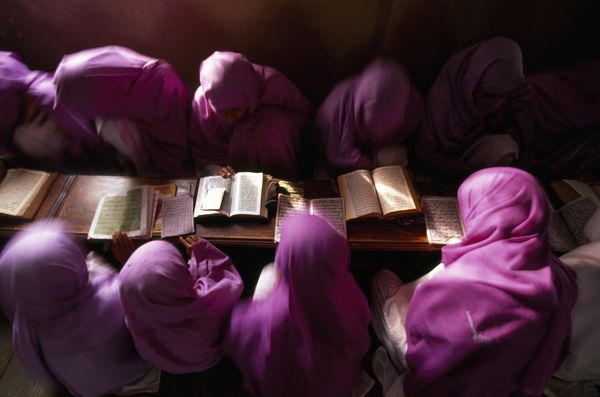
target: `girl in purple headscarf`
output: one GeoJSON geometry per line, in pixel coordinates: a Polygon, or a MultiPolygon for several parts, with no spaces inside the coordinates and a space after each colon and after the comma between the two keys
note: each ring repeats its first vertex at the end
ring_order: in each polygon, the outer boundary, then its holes
{"type": "Polygon", "coordinates": [[[368,327],[370,316],[366,300],[348,270],[349,252],[347,241],[337,233],[321,218],[309,215],[299,215],[285,221],[275,259],[275,264],[278,280],[270,293],[258,300],[240,302],[233,310],[230,323],[225,336],[224,347],[242,373],[246,391],[252,395],[265,397],[276,396],[349,396],[361,373],[361,360],[370,346],[368,327]]]}
{"type": "Polygon", "coordinates": [[[464,177],[478,169],[490,166],[517,164],[545,178],[558,178],[583,172],[600,173],[600,78],[600,61],[591,61],[578,64],[567,70],[542,73],[525,79],[521,51],[516,43],[506,38],[496,37],[478,43],[451,56],[430,90],[427,100],[427,109],[422,131],[417,137],[416,152],[433,171],[464,177]]]}
{"type": "Polygon", "coordinates": [[[308,101],[293,83],[275,69],[251,63],[244,55],[233,52],[221,52],[217,51],[201,63],[199,72],[200,86],[196,92],[192,106],[193,115],[190,128],[190,138],[194,160],[200,172],[217,173],[222,167],[231,166],[235,169],[263,171],[278,176],[290,177],[296,175],[300,144],[301,130],[308,117],[308,101]]]}
{"type": "Polygon", "coordinates": [[[113,161],[114,151],[98,137],[91,123],[71,108],[63,105],[55,105],[55,85],[51,74],[29,70],[14,53],[0,52],[0,129],[0,180],[8,166],[21,166],[73,173],[103,173],[116,171],[118,164],[113,161]]]}
{"type": "Polygon", "coordinates": [[[551,375],[566,356],[569,348],[571,312],[577,296],[575,274],[551,253],[547,232],[549,213],[548,201],[541,187],[529,173],[513,168],[489,168],[471,175],[461,186],[457,195],[466,233],[462,241],[442,248],[442,268],[419,283],[407,285],[388,281],[390,273],[378,277],[375,288],[381,299],[374,299],[383,304],[373,310],[380,311],[378,333],[385,332],[384,339],[404,337],[406,348],[395,342],[390,354],[397,355],[404,350],[406,357],[401,359],[407,367],[403,388],[407,396],[434,396],[445,395],[470,397],[497,396],[539,396],[551,375]]]}
{"type": "Polygon", "coordinates": [[[415,149],[420,158],[434,171],[464,177],[478,169],[495,165],[510,165],[520,157],[520,153],[529,146],[533,138],[533,113],[532,90],[523,73],[521,50],[515,42],[507,38],[495,37],[462,50],[449,58],[429,92],[427,99],[426,112],[422,130],[417,136],[415,149]]]}
{"type": "Polygon", "coordinates": [[[420,95],[411,84],[409,79],[401,65],[389,59],[376,59],[368,65],[361,74],[344,80],[335,87],[321,106],[315,120],[314,133],[321,143],[326,163],[334,172],[344,172],[360,169],[372,169],[378,166],[397,164],[407,166],[406,150],[401,144],[408,139],[419,126],[423,113],[423,101],[420,95]]]}
{"type": "Polygon", "coordinates": [[[232,307],[239,298],[244,285],[229,257],[205,240],[188,238],[186,242],[191,258],[187,264],[177,249],[167,241],[152,241],[141,246],[130,256],[120,273],[120,292],[126,315],[126,321],[140,355],[160,369],[176,374],[204,371],[216,364],[221,358],[222,352],[220,342],[222,330],[232,307]]]}
{"type": "Polygon", "coordinates": [[[56,104],[68,106],[94,122],[99,136],[116,149],[124,163],[129,164],[133,172],[141,176],[164,176],[183,177],[193,174],[188,138],[188,126],[190,93],[170,65],[164,61],[142,55],[124,47],[108,46],[81,51],[64,57],[58,67],[55,76],[57,91],[56,104]]]}
{"type": "MultiPolygon", "coordinates": [[[[139,357],[130,334],[127,330],[118,288],[118,276],[114,270],[98,267],[93,269],[86,264],[86,257],[80,246],[64,233],[58,224],[38,224],[14,237],[7,245],[0,256],[0,304],[3,312],[12,322],[13,347],[16,357],[30,375],[48,385],[63,385],[75,396],[93,397],[107,394],[142,379],[147,383],[146,375],[154,373],[150,365],[139,357]]],[[[153,390],[157,390],[158,378],[154,377],[153,390]]]]}

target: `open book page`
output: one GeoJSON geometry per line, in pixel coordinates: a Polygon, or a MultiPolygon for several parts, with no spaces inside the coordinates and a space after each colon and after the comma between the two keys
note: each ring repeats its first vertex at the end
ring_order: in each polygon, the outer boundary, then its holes
{"type": "Polygon", "coordinates": [[[430,244],[447,244],[456,242],[462,238],[464,234],[464,230],[458,207],[458,203],[456,199],[452,197],[424,196],[422,199],[423,210],[425,215],[427,237],[430,244]]]}
{"type": "Polygon", "coordinates": [[[163,216],[162,211],[162,200],[171,197],[175,197],[177,190],[177,184],[166,184],[164,185],[156,185],[152,186],[154,190],[154,220],[153,233],[160,233],[162,228],[162,220],[163,216]]]}
{"type": "Polygon", "coordinates": [[[372,171],[373,180],[378,196],[382,211],[384,216],[393,212],[415,210],[417,207],[404,170],[401,166],[387,166],[378,168],[372,171]]]}
{"type": "Polygon", "coordinates": [[[594,188],[587,183],[576,180],[565,180],[563,181],[573,188],[580,196],[590,198],[600,208],[600,198],[597,194],[594,188]]]}
{"type": "Polygon", "coordinates": [[[261,205],[263,201],[263,183],[264,179],[262,173],[240,172],[233,177],[231,200],[231,207],[230,216],[240,215],[260,216],[265,212],[261,210],[261,205]]]}
{"type": "Polygon", "coordinates": [[[569,230],[573,236],[578,246],[589,242],[584,234],[584,230],[585,226],[598,207],[594,201],[587,197],[582,197],[564,205],[559,211],[569,230]]]}
{"type": "Polygon", "coordinates": [[[199,182],[198,192],[193,215],[195,217],[209,215],[217,215],[221,214],[229,217],[231,204],[232,178],[223,178],[219,176],[202,177],[199,182]],[[222,197],[222,203],[219,210],[203,210],[202,207],[205,199],[209,191],[213,189],[219,189],[224,187],[225,191],[222,197]]]}
{"type": "Polygon", "coordinates": [[[577,247],[577,243],[568,228],[562,217],[558,211],[553,211],[551,214],[548,229],[548,233],[551,249],[556,252],[569,252],[577,247]]]}
{"type": "Polygon", "coordinates": [[[275,224],[274,241],[278,243],[280,239],[281,227],[286,219],[293,215],[304,213],[306,214],[310,212],[310,200],[304,198],[300,196],[291,196],[279,194],[278,199],[277,207],[275,224]]]}
{"type": "Polygon", "coordinates": [[[51,174],[41,171],[19,168],[15,169],[9,169],[0,184],[0,213],[13,216],[23,216],[38,194],[42,194],[41,191],[44,186],[46,181],[50,178],[51,174]]]}
{"type": "Polygon", "coordinates": [[[344,208],[343,199],[338,197],[332,198],[312,199],[310,202],[310,213],[320,217],[327,221],[339,234],[345,238],[347,238],[346,223],[344,212],[344,208]]]}
{"type": "Polygon", "coordinates": [[[345,214],[346,220],[362,217],[373,216],[381,216],[381,209],[373,181],[370,172],[366,170],[359,170],[338,176],[337,180],[341,195],[344,201],[345,214]]]}
{"type": "Polygon", "coordinates": [[[162,199],[163,215],[163,226],[161,232],[161,238],[176,236],[194,233],[195,230],[193,216],[193,200],[191,196],[187,194],[183,194],[179,196],[162,199]]]}
{"type": "Polygon", "coordinates": [[[112,234],[117,231],[121,231],[126,232],[129,237],[136,237],[149,238],[151,235],[150,223],[152,219],[153,189],[149,186],[141,186],[130,190],[124,195],[106,195],[101,199],[96,211],[88,236],[97,239],[108,239],[112,238],[112,234]]]}

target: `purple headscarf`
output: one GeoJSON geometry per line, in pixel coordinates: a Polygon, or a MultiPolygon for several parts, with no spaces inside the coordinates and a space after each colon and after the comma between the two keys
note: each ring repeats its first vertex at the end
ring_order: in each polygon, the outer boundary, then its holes
{"type": "Polygon", "coordinates": [[[434,396],[445,395],[469,397],[523,395],[540,395],[550,377],[568,353],[571,321],[570,314],[577,296],[574,272],[566,267],[550,250],[547,232],[549,206],[542,188],[530,174],[514,168],[489,168],[472,174],[461,186],[458,195],[461,216],[464,222],[466,233],[462,242],[444,247],[442,253],[443,271],[417,287],[408,310],[406,326],[408,339],[407,361],[409,369],[405,382],[406,396],[434,396]]]}
{"type": "Polygon", "coordinates": [[[387,144],[398,144],[408,139],[420,124],[424,109],[423,101],[419,93],[415,90],[401,65],[391,59],[376,59],[368,65],[360,75],[349,78],[338,84],[327,97],[318,112],[315,122],[315,133],[323,145],[327,162],[336,170],[345,171],[363,168],[372,169],[375,165],[373,156],[376,150],[383,148],[387,144]],[[365,151],[366,146],[371,152],[365,151]]]}
{"type": "Polygon", "coordinates": [[[88,273],[85,256],[80,246],[64,233],[58,224],[36,224],[29,230],[20,233],[11,240],[0,256],[0,284],[4,291],[7,286],[13,295],[8,314],[4,301],[1,309],[13,320],[13,343],[15,354],[25,369],[35,378],[47,384],[62,384],[75,394],[87,397],[104,395],[118,388],[141,378],[152,368],[139,357],[126,326],[118,289],[118,278],[116,273],[88,273]]]}
{"type": "Polygon", "coordinates": [[[265,172],[290,174],[290,169],[295,172],[300,131],[308,116],[308,101],[293,83],[274,68],[252,64],[244,55],[233,52],[221,52],[217,51],[201,63],[199,73],[201,86],[197,89],[192,106],[192,116],[190,136],[194,160],[198,165],[217,164],[223,165],[229,164],[243,168],[262,168],[265,172]],[[235,125],[229,125],[219,116],[218,112],[233,108],[244,108],[248,110],[245,120],[235,125]],[[285,157],[279,153],[290,154],[295,153],[278,167],[269,169],[270,153],[277,158],[285,157]],[[238,158],[246,150],[253,152],[265,152],[257,158],[238,158]],[[253,139],[234,139],[234,135],[247,133],[250,128],[254,131],[253,139]],[[278,108],[275,112],[258,112],[262,107],[278,108]],[[288,119],[288,123],[279,121],[281,113],[288,119]],[[292,144],[294,149],[290,151],[290,142],[298,142],[292,144]],[[250,146],[237,147],[241,144],[250,146]],[[270,149],[265,151],[264,146],[270,149]],[[272,116],[275,120],[271,123],[272,116]]]}
{"type": "Polygon", "coordinates": [[[348,270],[349,252],[346,240],[338,234],[321,218],[309,215],[298,215],[285,222],[275,260],[279,278],[278,283],[265,299],[257,302],[243,301],[234,308],[223,346],[243,374],[245,389],[254,396],[324,396],[333,397],[349,395],[361,372],[361,360],[371,344],[368,329],[370,314],[366,300],[348,270]]]}
{"type": "Polygon", "coordinates": [[[65,172],[99,172],[113,168],[111,160],[114,155],[113,151],[99,139],[90,121],[66,106],[58,106],[54,109],[55,93],[55,86],[52,79],[52,75],[36,71],[30,71],[15,54],[7,52],[0,52],[0,111],[2,115],[0,122],[0,154],[18,151],[13,144],[14,129],[23,121],[25,101],[29,101],[54,122],[63,135],[62,147],[61,151],[63,156],[60,160],[54,159],[49,163],[29,165],[65,172]]]}
{"type": "Polygon", "coordinates": [[[127,325],[134,338],[135,344],[141,356],[159,368],[172,373],[185,373],[203,371],[216,364],[221,358],[220,340],[222,329],[234,304],[238,300],[243,288],[243,283],[230,258],[207,241],[200,239],[193,249],[192,256],[188,266],[174,246],[164,241],[153,241],[145,244],[136,250],[125,264],[120,274],[120,292],[126,314],[127,325]]]}
{"type": "Polygon", "coordinates": [[[444,66],[428,94],[423,129],[417,136],[416,149],[418,155],[425,160],[439,152],[450,154],[463,152],[484,133],[488,123],[488,116],[497,109],[506,97],[519,104],[512,112],[518,128],[516,141],[526,149],[533,138],[533,117],[532,90],[523,73],[522,54],[518,44],[508,38],[495,37],[467,48],[451,56],[444,66]]]}
{"type": "Polygon", "coordinates": [[[133,119],[137,124],[144,142],[144,149],[148,150],[157,174],[177,177],[188,176],[192,174],[191,162],[188,138],[189,103],[191,96],[184,84],[167,62],[139,54],[129,49],[116,46],[108,46],[81,51],[64,57],[58,67],[55,76],[57,89],[56,106],[66,105],[93,121],[97,117],[111,118],[122,117],[133,119]]]}

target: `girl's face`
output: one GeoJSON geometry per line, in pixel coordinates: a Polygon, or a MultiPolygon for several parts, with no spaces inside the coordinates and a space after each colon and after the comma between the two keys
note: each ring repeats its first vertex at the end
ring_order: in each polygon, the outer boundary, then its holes
{"type": "Polygon", "coordinates": [[[234,125],[246,116],[248,109],[243,107],[238,107],[232,108],[216,112],[227,124],[231,126],[234,125]]]}

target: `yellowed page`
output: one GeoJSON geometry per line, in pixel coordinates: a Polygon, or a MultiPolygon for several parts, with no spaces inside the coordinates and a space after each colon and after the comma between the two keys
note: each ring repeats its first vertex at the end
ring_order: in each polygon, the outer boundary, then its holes
{"type": "Polygon", "coordinates": [[[425,196],[421,198],[425,216],[427,237],[430,244],[447,244],[457,242],[464,236],[464,230],[459,212],[457,199],[453,197],[425,196]]]}
{"type": "Polygon", "coordinates": [[[0,185],[0,213],[13,216],[22,216],[41,189],[44,185],[45,181],[50,177],[50,174],[42,171],[31,170],[27,169],[18,168],[8,170],[0,185]]]}
{"type": "Polygon", "coordinates": [[[337,178],[341,196],[344,201],[345,214],[346,220],[372,215],[381,216],[381,209],[370,172],[366,170],[358,170],[342,175],[337,178]]]}
{"type": "Polygon", "coordinates": [[[400,166],[388,166],[375,169],[372,173],[375,186],[381,207],[383,215],[396,211],[413,210],[417,208],[415,201],[411,193],[404,169],[400,166]]]}

